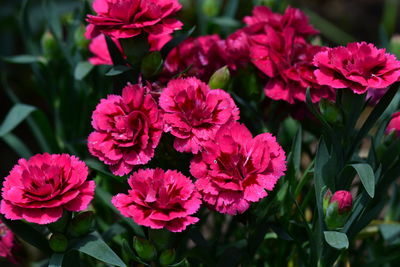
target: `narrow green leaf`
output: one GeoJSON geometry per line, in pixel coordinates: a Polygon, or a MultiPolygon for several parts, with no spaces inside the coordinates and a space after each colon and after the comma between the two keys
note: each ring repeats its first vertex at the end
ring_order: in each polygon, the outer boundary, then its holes
{"type": "Polygon", "coordinates": [[[74,78],[77,80],[81,80],[85,78],[92,69],[93,69],[94,65],[93,65],[86,61],[82,61],[84,62],[79,62],[76,67],[74,71],[74,78]]]}
{"type": "Polygon", "coordinates": [[[296,134],[292,147],[293,163],[296,173],[299,173],[300,171],[301,155],[302,139],[302,129],[301,125],[300,125],[296,134]]]}
{"type": "Polygon", "coordinates": [[[114,76],[119,75],[126,72],[130,70],[132,70],[132,68],[128,66],[122,65],[118,65],[114,66],[104,75],[109,76],[114,76]]]}
{"type": "Polygon", "coordinates": [[[316,25],[318,25],[319,30],[321,31],[322,35],[326,36],[329,39],[339,44],[346,45],[347,43],[356,41],[356,39],[336,26],[334,24],[323,18],[316,13],[308,9],[303,9],[304,12],[309,16],[311,24],[316,25]]]}
{"type": "Polygon", "coordinates": [[[4,61],[9,63],[20,64],[40,63],[38,62],[44,63],[45,61],[45,59],[43,57],[31,55],[15,55],[17,56],[2,57],[0,58],[4,61]]]}
{"type": "Polygon", "coordinates": [[[353,164],[349,165],[351,166],[355,169],[358,174],[363,185],[369,196],[372,198],[374,197],[375,189],[375,177],[374,172],[370,165],[366,163],[358,163],[357,164],[353,164]]]}
{"type": "Polygon", "coordinates": [[[0,127],[0,137],[10,132],[16,127],[33,112],[37,108],[32,106],[23,104],[15,104],[9,112],[0,127]]]}
{"type": "Polygon", "coordinates": [[[3,215],[0,215],[0,217],[3,223],[9,228],[19,237],[28,243],[36,247],[42,251],[46,253],[50,253],[50,250],[47,239],[38,231],[30,225],[21,221],[18,220],[14,221],[6,219],[3,215]]]}
{"type": "Polygon", "coordinates": [[[216,18],[212,18],[211,21],[212,22],[217,25],[223,27],[228,27],[235,28],[240,27],[241,23],[238,21],[229,17],[214,17],[216,18]]]}
{"type": "Polygon", "coordinates": [[[83,238],[79,240],[73,245],[72,250],[77,250],[99,260],[108,264],[109,264],[121,267],[126,267],[125,263],[121,260],[115,252],[101,239],[100,235],[96,232],[92,232],[83,238]]]}
{"type": "Polygon", "coordinates": [[[98,196],[100,200],[102,200],[104,204],[108,206],[111,209],[118,215],[134,230],[135,234],[141,237],[145,237],[145,235],[142,228],[140,226],[133,222],[133,220],[121,215],[121,213],[116,209],[114,205],[112,205],[111,200],[112,196],[107,192],[99,187],[96,187],[96,196],[98,196]]]}
{"type": "Polygon", "coordinates": [[[174,38],[166,44],[163,47],[160,52],[164,60],[166,58],[171,50],[177,46],[182,42],[188,38],[194,31],[196,27],[194,25],[192,28],[185,33],[182,34],[174,38]]]}
{"type": "Polygon", "coordinates": [[[1,137],[3,141],[9,145],[19,156],[24,158],[27,159],[31,157],[33,155],[29,148],[24,144],[22,140],[21,140],[16,136],[10,133],[7,134],[1,137]]]}
{"type": "Polygon", "coordinates": [[[380,226],[379,224],[379,229],[385,241],[391,244],[399,243],[400,241],[400,224],[381,224],[380,226]]]}
{"type": "Polygon", "coordinates": [[[51,256],[48,267],[62,267],[63,257],[64,259],[64,253],[55,253],[51,256]]]}
{"type": "Polygon", "coordinates": [[[330,246],[339,250],[342,249],[347,249],[349,246],[349,242],[347,237],[345,233],[338,232],[334,231],[324,231],[324,234],[325,240],[330,246]]]}

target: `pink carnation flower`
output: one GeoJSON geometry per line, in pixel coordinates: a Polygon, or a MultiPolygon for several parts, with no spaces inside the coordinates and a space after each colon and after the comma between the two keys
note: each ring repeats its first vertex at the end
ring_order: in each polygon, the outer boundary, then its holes
{"type": "Polygon", "coordinates": [[[14,235],[10,229],[0,220],[0,256],[1,258],[5,258],[15,265],[19,264],[18,263],[13,254],[13,250],[15,247],[15,240],[14,235]]]}
{"type": "Polygon", "coordinates": [[[207,82],[213,73],[220,68],[226,65],[228,56],[225,50],[225,41],[220,39],[218,35],[214,34],[195,38],[189,38],[173,49],[170,52],[167,57],[164,65],[163,76],[168,79],[179,74],[184,71],[186,76],[195,76],[203,81],[207,82]]]}
{"type": "Polygon", "coordinates": [[[188,225],[196,223],[199,219],[192,216],[199,208],[201,204],[200,196],[190,179],[179,172],[174,170],[168,170],[165,172],[161,169],[151,169],[139,170],[131,175],[128,181],[131,188],[127,194],[118,194],[112,198],[113,205],[125,216],[133,219],[137,224],[149,227],[155,229],[165,228],[173,232],[180,232],[186,229],[188,225]]]}
{"type": "Polygon", "coordinates": [[[283,15],[272,12],[268,7],[262,6],[256,6],[252,12],[252,16],[246,16],[243,21],[248,25],[245,29],[250,35],[257,34],[263,34],[265,31],[264,27],[267,26],[272,27],[276,31],[282,32],[285,29],[289,28],[293,29],[296,36],[306,37],[320,33],[309,24],[308,18],[301,10],[288,6],[283,15]]]}
{"type": "Polygon", "coordinates": [[[0,211],[7,218],[13,220],[25,219],[26,221],[39,224],[47,224],[57,221],[62,215],[64,209],[70,211],[80,211],[85,210],[93,198],[95,186],[94,181],[86,181],[88,174],[88,169],[84,162],[80,161],[77,157],[66,154],[49,154],[45,153],[36,155],[27,160],[21,158],[5,179],[2,190],[2,198],[0,211]]]}
{"type": "Polygon", "coordinates": [[[321,98],[325,98],[335,100],[335,92],[331,87],[319,85],[314,74],[315,67],[313,66],[312,61],[315,54],[326,49],[325,48],[309,44],[301,37],[296,37],[293,28],[287,28],[282,32],[278,32],[270,26],[265,26],[266,31],[264,35],[259,34],[251,37],[252,42],[250,52],[251,62],[266,75],[270,78],[264,88],[265,94],[270,98],[276,100],[283,100],[292,104],[296,101],[304,102],[306,99],[306,89],[310,88],[311,98],[313,102],[318,102],[321,98]]]}
{"type": "Polygon", "coordinates": [[[226,42],[226,49],[228,56],[228,65],[230,69],[235,70],[239,67],[245,66],[249,61],[250,54],[249,49],[249,38],[247,34],[244,29],[240,29],[227,37],[226,42]]]}
{"type": "MultiPolygon", "coordinates": [[[[89,49],[93,56],[89,58],[89,62],[93,65],[113,65],[113,64],[107,45],[104,34],[101,34],[92,39],[89,45],[89,49]]],[[[119,49],[122,54],[123,50],[118,40],[117,39],[113,39],[114,43],[116,44],[119,49]]]]}
{"type": "Polygon", "coordinates": [[[159,103],[164,112],[165,131],[175,136],[174,147],[178,152],[190,152],[195,154],[202,150],[202,146],[205,141],[213,139],[216,133],[221,126],[231,121],[235,121],[239,119],[239,111],[230,95],[224,91],[219,89],[211,90],[206,84],[195,78],[190,78],[182,79],[183,78],[170,81],[160,96],[159,103]]]}
{"type": "Polygon", "coordinates": [[[318,69],[314,72],[319,84],[326,85],[336,88],[349,88],[359,95],[366,92],[369,87],[377,89],[381,88],[383,89],[389,86],[400,78],[400,63],[395,56],[387,53],[385,49],[378,49],[372,44],[367,44],[365,41],[360,43],[351,43],[344,47],[331,48],[315,55],[314,60],[314,64],[318,69]]]}
{"type": "Polygon", "coordinates": [[[182,8],[177,0],[95,0],[93,3],[93,9],[98,14],[86,16],[89,23],[85,36],[89,39],[93,38],[101,33],[117,39],[124,38],[128,38],[140,35],[144,33],[148,33],[148,40],[152,50],[159,50],[172,38],[171,35],[174,31],[182,28],[182,23],[174,18],[169,18],[182,8]]]}
{"type": "Polygon", "coordinates": [[[285,158],[285,153],[274,137],[268,133],[261,134],[253,138],[249,130],[243,125],[236,122],[221,127],[214,140],[206,143],[204,151],[196,156],[191,162],[190,169],[191,174],[197,179],[195,185],[206,203],[219,212],[234,215],[245,212],[250,206],[251,202],[256,202],[268,195],[266,191],[272,191],[278,179],[283,175],[286,169],[285,158]]]}
{"type": "Polygon", "coordinates": [[[144,92],[147,91],[152,91],[146,86],[128,84],[123,90],[122,96],[116,95],[110,95],[98,104],[92,116],[92,125],[95,131],[90,134],[88,138],[88,147],[91,154],[97,157],[106,164],[109,165],[113,173],[121,176],[129,173],[137,165],[146,164],[154,155],[154,151],[160,140],[163,130],[163,125],[162,116],[155,101],[151,95],[144,92]]]}
{"type": "Polygon", "coordinates": [[[400,137],[400,112],[395,112],[397,113],[392,114],[391,119],[388,125],[387,126],[386,130],[386,134],[391,134],[389,133],[395,132],[396,136],[399,137],[400,137]]]}
{"type": "Polygon", "coordinates": [[[339,214],[340,214],[351,211],[353,203],[353,201],[352,196],[350,192],[345,190],[341,190],[335,192],[330,200],[330,203],[337,202],[338,204],[338,210],[339,214]]]}

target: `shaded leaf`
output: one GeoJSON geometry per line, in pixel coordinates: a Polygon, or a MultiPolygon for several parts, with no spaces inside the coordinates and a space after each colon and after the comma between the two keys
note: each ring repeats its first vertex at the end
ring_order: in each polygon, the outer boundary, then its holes
{"type": "Polygon", "coordinates": [[[20,64],[40,63],[38,62],[44,63],[45,61],[45,59],[43,57],[31,55],[15,55],[17,56],[2,57],[0,58],[4,61],[9,63],[20,64]]]}
{"type": "Polygon", "coordinates": [[[75,68],[74,73],[74,78],[77,80],[81,80],[86,77],[89,72],[93,69],[94,65],[86,61],[82,61],[84,62],[79,62],[75,68]]]}
{"type": "Polygon", "coordinates": [[[366,163],[358,163],[357,164],[353,164],[349,165],[351,166],[355,169],[358,174],[363,185],[369,196],[372,198],[374,197],[375,189],[375,177],[374,172],[370,165],[366,163]]]}
{"type": "Polygon", "coordinates": [[[349,242],[347,237],[345,233],[338,232],[334,231],[324,231],[324,233],[325,241],[332,247],[340,250],[341,249],[347,249],[349,245],[349,242]]]}
{"type": "Polygon", "coordinates": [[[92,232],[83,238],[79,240],[72,246],[71,250],[77,250],[99,260],[108,264],[123,267],[127,266],[125,264],[111,248],[101,239],[100,235],[96,232],[92,232]]]}
{"type": "Polygon", "coordinates": [[[104,75],[109,76],[114,76],[119,75],[126,72],[130,70],[132,70],[132,68],[128,66],[122,65],[118,65],[114,66],[104,75]]]}
{"type": "Polygon", "coordinates": [[[10,132],[16,127],[33,112],[37,108],[32,106],[23,104],[15,104],[9,112],[0,127],[0,137],[10,132]]]}
{"type": "Polygon", "coordinates": [[[55,253],[51,256],[48,267],[61,267],[63,262],[64,254],[65,253],[55,253]]]}

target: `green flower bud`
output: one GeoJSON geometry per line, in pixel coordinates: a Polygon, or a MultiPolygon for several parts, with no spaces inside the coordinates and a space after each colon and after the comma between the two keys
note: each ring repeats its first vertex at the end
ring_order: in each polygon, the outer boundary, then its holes
{"type": "Polygon", "coordinates": [[[161,52],[155,51],[157,52],[152,52],[148,54],[142,59],[141,66],[141,73],[145,76],[143,77],[148,78],[154,76],[159,73],[161,69],[163,61],[162,57],[160,53],[161,52]]]}
{"type": "Polygon", "coordinates": [[[394,54],[399,58],[400,58],[400,35],[398,34],[394,34],[391,39],[389,44],[390,52],[394,54]]]}
{"type": "Polygon", "coordinates": [[[42,36],[41,41],[41,45],[44,57],[49,58],[50,58],[54,57],[58,55],[58,48],[57,43],[53,35],[50,31],[45,31],[45,32],[42,36]]]}
{"type": "Polygon", "coordinates": [[[60,233],[64,232],[66,228],[71,216],[71,212],[65,211],[64,210],[63,216],[55,222],[47,225],[49,229],[53,232],[60,232],[60,233]]]}
{"type": "Polygon", "coordinates": [[[84,35],[84,34],[86,30],[84,25],[80,25],[76,30],[74,34],[74,40],[77,47],[81,49],[86,49],[88,46],[90,42],[84,35]]]}
{"type": "Polygon", "coordinates": [[[204,0],[203,3],[202,7],[203,13],[207,15],[209,17],[213,17],[217,16],[220,10],[221,5],[221,1],[215,0],[204,0]]]}
{"type": "Polygon", "coordinates": [[[67,249],[68,245],[68,240],[65,235],[58,233],[52,234],[49,241],[50,248],[55,252],[63,252],[67,249]]]}
{"type": "Polygon", "coordinates": [[[86,211],[88,212],[83,212],[76,215],[75,216],[71,221],[68,228],[68,232],[71,236],[76,237],[77,237],[85,235],[89,232],[93,225],[94,217],[94,212],[90,211],[86,211]]]}
{"type": "Polygon", "coordinates": [[[176,253],[174,249],[169,249],[162,252],[159,258],[159,261],[162,266],[166,266],[171,264],[175,261],[176,255],[176,253]]]}
{"type": "Polygon", "coordinates": [[[321,99],[319,103],[320,110],[323,116],[328,122],[333,123],[340,121],[342,118],[341,112],[340,111],[338,107],[331,102],[327,100],[323,99],[321,99]]]}
{"type": "Polygon", "coordinates": [[[211,89],[224,89],[227,85],[229,82],[230,78],[230,74],[229,70],[227,66],[224,66],[216,71],[211,77],[208,84],[209,85],[211,89]]]}
{"type": "Polygon", "coordinates": [[[154,259],[157,253],[155,247],[147,240],[135,236],[133,240],[133,246],[136,252],[140,258],[146,261],[150,261],[154,259]]]}

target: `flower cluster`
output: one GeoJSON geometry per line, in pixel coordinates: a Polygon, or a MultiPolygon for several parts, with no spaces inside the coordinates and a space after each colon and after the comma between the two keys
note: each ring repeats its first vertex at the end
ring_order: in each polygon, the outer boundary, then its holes
{"type": "Polygon", "coordinates": [[[88,171],[86,164],[74,156],[66,154],[45,154],[36,154],[28,160],[20,159],[18,163],[11,171],[4,181],[2,191],[2,198],[0,207],[0,211],[7,218],[13,220],[25,219],[26,221],[39,224],[48,224],[57,221],[62,215],[64,210],[71,211],[78,211],[85,210],[93,198],[95,186],[94,181],[87,181],[88,171]]]}
{"type": "Polygon", "coordinates": [[[16,248],[15,239],[13,232],[0,220],[0,256],[1,258],[5,258],[15,265],[19,264],[18,263],[13,252],[13,249],[16,248]]]}

